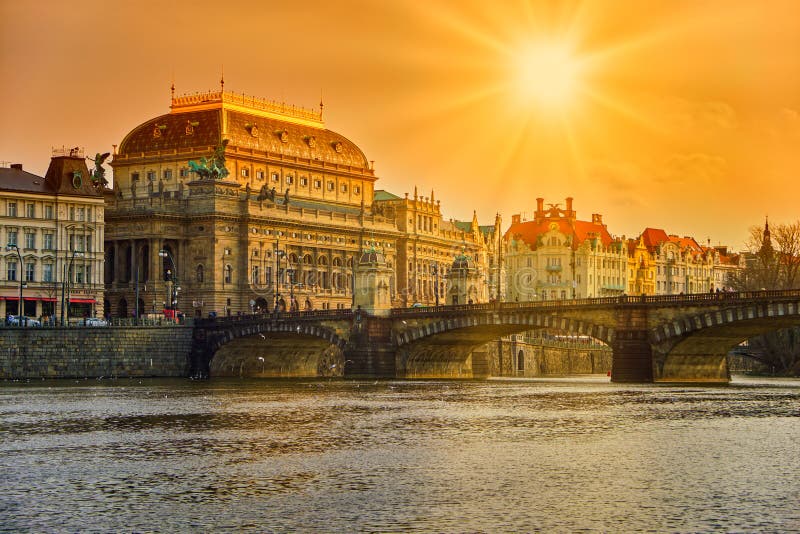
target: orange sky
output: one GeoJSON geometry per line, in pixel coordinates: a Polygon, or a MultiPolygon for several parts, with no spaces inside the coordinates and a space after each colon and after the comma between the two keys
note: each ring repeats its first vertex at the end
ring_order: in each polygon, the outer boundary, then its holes
{"type": "Polygon", "coordinates": [[[486,224],[500,210],[507,226],[513,213],[532,213],[539,195],[554,203],[573,195],[580,219],[602,212],[612,234],[633,236],[648,225],[741,249],[750,224],[797,220],[800,171],[800,1],[638,1],[393,1],[112,2],[0,0],[0,112],[0,160],[23,163],[28,171],[44,173],[52,146],[85,146],[87,154],[108,150],[136,125],[168,111],[170,82],[174,76],[178,93],[216,88],[223,63],[227,89],[314,108],[324,93],[326,126],[352,139],[376,164],[380,187],[402,195],[417,185],[426,196],[433,187],[447,217],[470,219],[474,208],[486,224]],[[544,46],[553,60],[529,59],[528,50],[544,46]]]}

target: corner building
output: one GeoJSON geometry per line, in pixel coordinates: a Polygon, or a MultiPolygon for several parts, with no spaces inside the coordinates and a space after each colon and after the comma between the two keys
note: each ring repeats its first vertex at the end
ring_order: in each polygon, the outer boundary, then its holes
{"type": "MultiPolygon", "coordinates": [[[[308,110],[227,91],[221,90],[172,98],[171,112],[143,123],[125,136],[113,158],[114,192],[107,197],[106,287],[112,315],[129,317],[138,308],[140,314],[159,313],[174,299],[178,308],[193,315],[224,314],[275,309],[333,309],[353,306],[354,263],[367,246],[380,250],[393,274],[390,278],[390,292],[395,306],[408,301],[406,277],[397,279],[398,265],[408,263],[405,243],[406,229],[397,223],[401,213],[387,202],[394,194],[375,195],[376,178],[373,165],[353,142],[325,127],[321,110],[308,110]],[[214,178],[201,177],[207,168],[226,169],[214,178]]],[[[486,258],[485,241],[455,230],[430,247],[451,253],[454,245],[466,243],[474,255],[486,258]]],[[[421,201],[413,210],[424,211],[421,201]]]]}
{"type": "Polygon", "coordinates": [[[23,170],[21,163],[0,168],[0,282],[0,316],[17,315],[46,318],[103,316],[103,278],[104,206],[102,185],[92,180],[81,148],[55,149],[45,176],[41,177],[23,170]],[[23,305],[19,301],[19,283],[23,284],[23,305]]]}

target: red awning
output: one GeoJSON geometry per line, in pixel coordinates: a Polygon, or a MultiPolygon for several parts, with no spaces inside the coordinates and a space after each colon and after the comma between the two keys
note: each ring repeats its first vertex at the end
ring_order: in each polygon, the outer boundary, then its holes
{"type": "Polygon", "coordinates": [[[78,303],[95,304],[96,300],[95,299],[75,298],[70,298],[70,303],[78,303]]]}

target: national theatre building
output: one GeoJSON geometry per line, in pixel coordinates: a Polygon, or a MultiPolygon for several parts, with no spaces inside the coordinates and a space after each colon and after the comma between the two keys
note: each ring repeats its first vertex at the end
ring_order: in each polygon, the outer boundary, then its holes
{"type": "Polygon", "coordinates": [[[491,226],[442,219],[439,201],[417,195],[401,197],[375,188],[375,168],[355,143],[325,127],[321,110],[309,110],[226,91],[223,84],[219,91],[172,97],[170,112],[138,125],[123,139],[113,156],[114,186],[106,198],[105,269],[106,297],[112,316],[131,316],[138,307],[140,315],[172,308],[197,316],[279,309],[291,310],[350,308],[353,302],[354,268],[365,249],[380,249],[393,273],[390,284],[393,306],[478,301],[499,296],[503,289],[499,245],[499,216],[491,226]],[[471,269],[467,283],[447,294],[447,283],[467,263],[471,269]]]}

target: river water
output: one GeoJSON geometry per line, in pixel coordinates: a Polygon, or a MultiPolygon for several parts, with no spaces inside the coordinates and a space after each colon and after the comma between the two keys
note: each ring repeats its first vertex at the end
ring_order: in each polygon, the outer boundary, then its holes
{"type": "Polygon", "coordinates": [[[0,387],[0,530],[41,532],[242,531],[299,532],[498,532],[598,530],[603,531],[800,531],[800,380],[759,380],[739,378],[728,387],[616,386],[603,376],[552,381],[508,380],[465,382],[214,380],[210,381],[102,380],[6,383],[0,387]]]}

